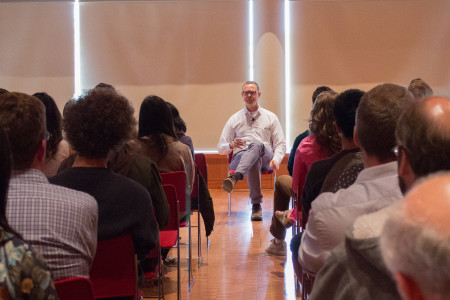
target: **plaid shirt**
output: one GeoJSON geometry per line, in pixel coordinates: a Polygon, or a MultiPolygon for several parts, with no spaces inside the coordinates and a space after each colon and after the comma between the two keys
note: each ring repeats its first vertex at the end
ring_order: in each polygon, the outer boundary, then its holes
{"type": "Polygon", "coordinates": [[[94,198],[85,193],[50,184],[45,176],[41,171],[34,169],[29,169],[22,172],[13,171],[9,186],[7,208],[6,213],[10,226],[18,232],[34,249],[42,254],[52,272],[54,280],[78,276],[89,277],[89,270],[95,254],[97,241],[97,228],[98,214],[97,203],[94,198]]]}

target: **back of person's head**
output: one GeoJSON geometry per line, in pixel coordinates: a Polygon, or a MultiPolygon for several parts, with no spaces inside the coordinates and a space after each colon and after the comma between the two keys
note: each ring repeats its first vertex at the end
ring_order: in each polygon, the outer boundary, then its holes
{"type": "Polygon", "coordinates": [[[380,247],[385,264],[392,273],[397,281],[397,286],[405,299],[450,299],[450,222],[448,215],[450,208],[450,172],[432,174],[414,186],[399,205],[399,209],[386,220],[380,239],[380,247]]]}
{"type": "Polygon", "coordinates": [[[94,88],[83,95],[73,104],[68,107],[64,121],[64,128],[67,140],[79,155],[90,158],[105,158],[111,149],[126,142],[132,136],[133,130],[137,123],[133,115],[135,111],[127,99],[123,96],[111,89],[99,88],[94,88]]]}
{"type": "Polygon", "coordinates": [[[387,83],[378,86],[365,93],[361,100],[356,113],[356,133],[361,147],[367,154],[376,157],[380,162],[395,161],[395,156],[391,149],[396,145],[395,134],[396,123],[402,112],[412,103],[413,97],[411,93],[405,88],[394,84],[387,83]]]}
{"type": "Polygon", "coordinates": [[[2,127],[0,126],[0,181],[0,225],[2,229],[8,232],[15,234],[20,237],[9,225],[6,216],[7,194],[11,172],[11,153],[8,139],[2,127]]]}
{"type": "Polygon", "coordinates": [[[173,118],[175,131],[178,132],[186,133],[187,129],[186,127],[186,123],[184,121],[181,117],[178,110],[172,103],[168,102],[166,102],[166,103],[170,110],[173,118]]]}
{"type": "Polygon", "coordinates": [[[404,149],[406,153],[413,172],[417,178],[437,171],[446,170],[450,170],[450,99],[435,97],[431,97],[419,100],[410,105],[400,117],[397,124],[396,131],[397,145],[404,149]]]}
{"type": "Polygon", "coordinates": [[[63,109],[62,115],[63,119],[65,118],[67,110],[71,105],[76,103],[76,100],[75,99],[71,99],[67,101],[64,106],[63,109]]]}
{"type": "Polygon", "coordinates": [[[424,81],[420,78],[416,78],[416,79],[411,80],[410,85],[409,83],[408,89],[413,95],[416,99],[421,99],[427,97],[429,97],[433,95],[433,91],[431,87],[424,81]]]}
{"type": "Polygon", "coordinates": [[[32,95],[39,99],[45,106],[46,110],[46,126],[49,133],[49,138],[47,142],[46,155],[46,159],[52,159],[56,153],[60,142],[62,139],[62,117],[60,112],[54,100],[51,96],[44,92],[40,92],[32,95]]]}
{"type": "Polygon", "coordinates": [[[350,89],[343,92],[338,95],[335,101],[334,108],[334,114],[336,123],[340,128],[345,138],[353,138],[354,129],[355,123],[356,111],[364,92],[358,89],[350,89]]]}
{"type": "Polygon", "coordinates": [[[165,101],[161,98],[157,96],[153,95],[145,98],[140,107],[138,137],[159,135],[164,134],[176,138],[176,135],[174,129],[174,124],[172,115],[165,101]]]}
{"type": "Polygon", "coordinates": [[[314,105],[315,102],[319,94],[325,91],[332,92],[334,92],[330,87],[326,86],[318,86],[314,91],[312,95],[312,104],[314,105]]]}
{"type": "Polygon", "coordinates": [[[13,170],[23,170],[31,167],[35,156],[42,142],[46,137],[46,131],[45,108],[44,104],[37,98],[26,94],[14,92],[0,94],[0,124],[9,140],[13,159],[13,170]]]}
{"type": "Polygon", "coordinates": [[[9,91],[3,88],[0,88],[0,94],[6,93],[10,92],[9,91]]]}
{"type": "Polygon", "coordinates": [[[321,93],[320,93],[310,113],[309,126],[310,135],[314,135],[318,144],[322,147],[328,149],[330,155],[340,151],[341,149],[341,141],[334,125],[334,116],[333,109],[337,93],[326,91],[321,93]]]}
{"type": "Polygon", "coordinates": [[[97,88],[105,88],[110,89],[114,91],[116,91],[114,87],[112,85],[105,83],[102,82],[98,84],[94,87],[97,88]]]}

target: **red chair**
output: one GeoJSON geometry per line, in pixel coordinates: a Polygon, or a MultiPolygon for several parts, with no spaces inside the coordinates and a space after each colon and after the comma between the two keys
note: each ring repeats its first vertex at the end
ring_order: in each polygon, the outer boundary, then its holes
{"type": "MultiPolygon", "coordinates": [[[[169,222],[165,229],[160,232],[160,244],[162,248],[171,248],[177,245],[177,257],[180,258],[180,252],[179,241],[180,241],[179,230],[180,226],[178,213],[179,209],[179,202],[177,198],[177,194],[174,185],[163,185],[164,190],[170,207],[169,222]]],[[[177,259],[177,299],[180,299],[180,259],[177,259]]]]}
{"type": "MultiPolygon", "coordinates": [[[[201,248],[201,229],[200,210],[199,187],[199,172],[202,176],[207,184],[207,170],[206,157],[204,153],[195,153],[195,162],[196,168],[194,184],[191,194],[191,199],[195,198],[198,199],[198,206],[196,210],[191,208],[191,211],[197,211],[197,226],[191,226],[193,227],[197,227],[198,231],[198,267],[200,268],[202,264],[204,259],[202,255],[201,248]]],[[[207,249],[209,245],[209,240],[207,236],[207,249]]]]}
{"type": "Polygon", "coordinates": [[[82,277],[74,277],[71,278],[55,281],[55,286],[58,296],[60,300],[81,300],[79,299],[88,300],[95,300],[94,296],[93,287],[90,279],[82,277]]]}
{"type": "MultiPolygon", "coordinates": [[[[186,173],[183,171],[175,171],[173,172],[161,173],[162,183],[164,185],[168,184],[174,186],[176,191],[176,195],[178,202],[179,212],[185,213],[187,220],[185,224],[181,223],[179,227],[188,227],[188,278],[189,289],[194,285],[195,279],[192,274],[192,238],[191,233],[190,210],[190,194],[186,184],[186,173]]],[[[180,256],[178,256],[178,261],[180,261],[180,256]]],[[[180,213],[178,217],[182,217],[180,213]]]]}
{"type": "Polygon", "coordinates": [[[128,297],[138,299],[137,286],[137,259],[134,250],[134,246],[131,235],[127,234],[116,238],[108,240],[98,241],[96,253],[90,272],[90,278],[93,285],[95,298],[128,297]]]}
{"type": "MultiPolygon", "coordinates": [[[[233,152],[230,152],[228,155],[228,164],[227,162],[228,168],[228,176],[229,176],[235,173],[235,170],[232,170],[230,167],[231,162],[233,157],[233,152]]],[[[275,187],[276,177],[276,173],[275,171],[270,169],[271,170],[261,170],[261,174],[264,175],[270,175],[274,174],[274,185],[275,187]]],[[[228,193],[228,217],[230,216],[231,212],[231,193],[228,193]]]]}
{"type": "MultiPolygon", "coordinates": [[[[180,256],[179,243],[179,226],[178,203],[175,187],[172,185],[162,185],[170,208],[169,213],[169,223],[164,229],[160,231],[160,241],[158,245],[146,258],[159,258],[158,264],[154,270],[143,273],[146,279],[153,278],[158,274],[158,299],[161,299],[161,296],[164,295],[163,285],[164,281],[161,266],[161,248],[168,248],[177,247],[177,255],[180,256]]],[[[177,272],[177,299],[180,299],[180,263],[178,259],[177,272]]]]}
{"type": "MultiPolygon", "coordinates": [[[[292,260],[294,269],[296,285],[294,286],[298,287],[298,283],[301,282],[302,288],[302,294],[301,299],[304,300],[308,298],[312,290],[313,285],[315,277],[315,275],[310,273],[303,270],[298,260],[298,258],[292,257],[292,260]]],[[[292,197],[292,208],[296,207],[296,221],[293,227],[293,236],[301,232],[305,231],[308,218],[308,215],[302,207],[301,202],[298,195],[298,187],[297,189],[296,196],[292,197]]]]}

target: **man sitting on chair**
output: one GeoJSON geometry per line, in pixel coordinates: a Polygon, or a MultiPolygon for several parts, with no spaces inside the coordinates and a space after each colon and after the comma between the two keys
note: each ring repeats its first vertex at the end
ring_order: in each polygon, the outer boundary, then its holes
{"type": "Polygon", "coordinates": [[[218,144],[218,153],[226,155],[233,151],[233,157],[229,167],[236,172],[224,180],[222,188],[227,192],[231,192],[237,181],[247,177],[252,208],[251,221],[262,221],[262,210],[261,205],[263,197],[261,191],[261,170],[266,170],[270,168],[278,169],[286,151],[286,147],[283,130],[277,116],[273,113],[259,106],[258,101],[261,94],[258,84],[253,81],[248,81],[243,84],[241,94],[242,98],[245,103],[245,107],[230,117],[225,126],[218,144]]]}

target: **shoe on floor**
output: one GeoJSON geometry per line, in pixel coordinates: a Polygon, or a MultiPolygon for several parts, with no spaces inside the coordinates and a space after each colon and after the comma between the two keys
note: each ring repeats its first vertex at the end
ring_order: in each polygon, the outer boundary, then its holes
{"type": "Polygon", "coordinates": [[[285,241],[283,240],[280,244],[276,244],[275,242],[275,238],[273,238],[270,243],[265,246],[265,250],[267,253],[279,256],[286,256],[287,250],[287,245],[285,241]]]}
{"type": "Polygon", "coordinates": [[[222,189],[229,193],[232,191],[235,185],[238,180],[236,175],[233,174],[233,175],[228,176],[227,178],[223,180],[222,187],[222,189]]]}
{"type": "Polygon", "coordinates": [[[262,209],[260,204],[253,204],[252,208],[251,221],[262,221],[262,209]]]}

